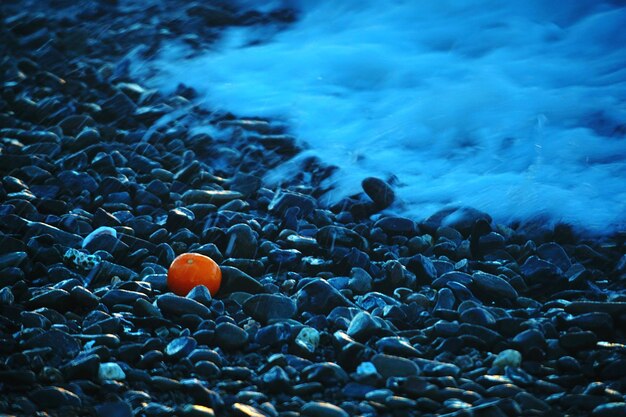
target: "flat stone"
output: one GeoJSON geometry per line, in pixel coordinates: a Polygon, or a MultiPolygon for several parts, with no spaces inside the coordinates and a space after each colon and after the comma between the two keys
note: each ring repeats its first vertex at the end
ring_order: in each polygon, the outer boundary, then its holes
{"type": "Polygon", "coordinates": [[[336,307],[341,306],[349,307],[353,305],[345,296],[327,282],[321,279],[314,279],[301,288],[296,295],[296,300],[298,311],[301,312],[307,311],[316,314],[327,314],[336,307]]]}
{"type": "Polygon", "coordinates": [[[41,410],[58,408],[66,406],[73,407],[80,407],[82,403],[81,399],[77,395],[70,391],[60,387],[52,386],[47,386],[45,387],[37,388],[31,391],[30,398],[41,410]]]}
{"type": "Polygon", "coordinates": [[[505,280],[498,276],[478,271],[473,274],[471,287],[480,295],[482,295],[492,300],[497,301],[502,298],[509,299],[516,299],[518,295],[517,291],[505,280]]]}
{"type": "Polygon", "coordinates": [[[270,212],[279,214],[283,217],[289,208],[296,207],[298,210],[296,216],[302,218],[308,216],[313,210],[317,208],[317,201],[312,197],[301,193],[286,191],[282,191],[277,194],[271,202],[268,208],[270,212]]]}
{"type": "Polygon", "coordinates": [[[259,281],[237,268],[223,265],[220,267],[222,274],[222,281],[218,295],[224,297],[234,292],[246,292],[252,294],[266,293],[265,289],[259,281]]]}
{"type": "Polygon", "coordinates": [[[564,307],[565,311],[569,313],[574,314],[593,312],[604,312],[616,316],[626,314],[626,302],[607,302],[585,301],[575,301],[568,304],[564,307]]]}
{"type": "Polygon", "coordinates": [[[158,297],[156,302],[158,307],[166,316],[168,315],[181,316],[187,314],[195,314],[206,319],[211,318],[212,314],[208,307],[194,300],[172,294],[165,294],[158,297]]]}
{"type": "Polygon", "coordinates": [[[383,354],[376,354],[371,360],[378,372],[383,378],[396,377],[406,377],[419,375],[420,370],[417,364],[411,360],[402,357],[383,354]]]}
{"type": "Polygon", "coordinates": [[[243,194],[235,191],[221,190],[189,190],[182,195],[181,200],[186,204],[214,204],[219,206],[234,200],[244,198],[243,194]]]}
{"type": "Polygon", "coordinates": [[[231,351],[239,349],[245,346],[248,341],[248,334],[241,328],[231,323],[224,322],[217,325],[215,332],[216,342],[218,346],[227,351],[231,351]]]}
{"type": "Polygon", "coordinates": [[[292,299],[279,294],[255,294],[243,303],[243,308],[245,312],[256,320],[262,323],[266,323],[271,320],[276,319],[289,319],[293,317],[297,310],[296,304],[292,299]]]}
{"type": "Polygon", "coordinates": [[[305,404],[301,407],[300,414],[307,417],[349,417],[349,415],[346,411],[339,407],[327,402],[315,401],[313,402],[309,402],[305,404]]]}
{"type": "Polygon", "coordinates": [[[316,235],[316,239],[320,245],[330,248],[337,246],[351,247],[355,247],[360,250],[365,250],[368,246],[367,242],[364,238],[354,231],[350,229],[341,226],[329,225],[330,226],[325,226],[319,229],[316,235]]]}

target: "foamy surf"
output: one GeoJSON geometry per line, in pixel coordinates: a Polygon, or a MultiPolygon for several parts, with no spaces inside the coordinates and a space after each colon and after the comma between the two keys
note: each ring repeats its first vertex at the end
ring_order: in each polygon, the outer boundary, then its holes
{"type": "Polygon", "coordinates": [[[186,60],[187,49],[179,44],[169,44],[149,66],[158,70],[153,82],[165,89],[184,83],[202,92],[204,105],[244,115],[284,119],[293,134],[308,144],[309,149],[272,176],[285,177],[298,161],[313,155],[341,169],[331,179],[331,201],[360,191],[360,181],[367,176],[397,177],[395,212],[421,220],[447,205],[468,205],[490,213],[498,223],[542,217],[552,222],[567,222],[592,232],[605,233],[624,227],[626,216],[626,144],[624,140],[626,117],[626,31],[626,8],[619,2],[578,1],[556,7],[537,0],[518,5],[484,0],[465,4],[450,1],[406,2],[348,1],[276,2],[272,5],[297,7],[300,19],[286,30],[277,33],[256,27],[229,29],[215,50],[186,60]]]}

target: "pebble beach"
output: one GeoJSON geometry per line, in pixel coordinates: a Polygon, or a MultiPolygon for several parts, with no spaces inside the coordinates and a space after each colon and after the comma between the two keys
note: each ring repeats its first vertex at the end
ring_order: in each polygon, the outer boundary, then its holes
{"type": "Polygon", "coordinates": [[[251,417],[445,416],[450,417],[566,416],[626,417],[626,231],[591,237],[569,225],[497,224],[488,213],[469,207],[449,207],[423,219],[394,215],[395,187],[380,177],[363,178],[361,192],[329,205],[323,198],[326,181],[337,169],[314,156],[304,161],[301,171],[271,186],[263,181],[269,171],[297,156],[305,147],[280,121],[209,110],[198,105],[196,90],[181,83],[168,95],[130,72],[129,55],[149,59],[165,40],[180,39],[199,51],[208,49],[227,26],[287,26],[298,17],[289,9],[243,12],[223,2],[118,2],[6,1],[0,5],[0,414],[9,416],[188,417],[234,416],[251,417]],[[167,287],[167,269],[178,255],[191,252],[209,256],[220,266],[223,283],[215,295],[200,285],[183,297],[167,287]]]}

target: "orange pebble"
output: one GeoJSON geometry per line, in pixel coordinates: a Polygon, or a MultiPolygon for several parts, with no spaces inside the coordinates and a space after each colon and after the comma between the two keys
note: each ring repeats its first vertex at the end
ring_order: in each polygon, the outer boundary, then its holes
{"type": "Polygon", "coordinates": [[[186,296],[190,290],[199,285],[205,285],[213,297],[220,288],[222,276],[221,271],[217,263],[207,256],[195,253],[184,253],[175,258],[168,270],[167,284],[169,289],[176,294],[182,296],[186,296]]]}

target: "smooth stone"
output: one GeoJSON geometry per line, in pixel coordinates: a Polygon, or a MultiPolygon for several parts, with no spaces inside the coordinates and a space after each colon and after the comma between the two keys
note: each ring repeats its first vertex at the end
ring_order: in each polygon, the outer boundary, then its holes
{"type": "Polygon", "coordinates": [[[516,368],[521,365],[522,357],[521,353],[519,351],[512,349],[506,349],[499,353],[493,362],[493,366],[498,367],[503,369],[508,366],[516,368]]]}
{"type": "Polygon", "coordinates": [[[17,267],[24,261],[28,258],[27,253],[22,251],[18,251],[16,252],[6,253],[0,256],[0,270],[11,267],[17,267]]]}
{"type": "Polygon", "coordinates": [[[604,312],[616,316],[626,314],[626,302],[607,302],[585,301],[574,301],[564,306],[565,311],[572,314],[576,314],[594,312],[604,312]]]}
{"type": "Polygon", "coordinates": [[[422,353],[412,346],[406,339],[395,336],[390,336],[388,337],[384,337],[378,340],[375,345],[377,350],[382,353],[398,356],[407,357],[418,357],[422,353]]]}
{"type": "Polygon", "coordinates": [[[419,375],[420,370],[417,364],[411,360],[402,357],[383,354],[377,354],[370,360],[375,366],[379,374],[383,376],[383,378],[396,377],[406,377],[419,375]]]}
{"type": "Polygon", "coordinates": [[[112,402],[96,405],[95,407],[96,417],[133,417],[133,412],[129,403],[121,402],[112,402]]]}
{"type": "Polygon", "coordinates": [[[255,342],[262,346],[274,346],[288,341],[292,336],[292,328],[287,322],[280,322],[271,325],[265,326],[258,330],[255,336],[255,342]]]}
{"type": "Polygon", "coordinates": [[[244,302],[243,305],[244,312],[256,320],[262,323],[266,323],[274,319],[289,319],[293,317],[297,310],[296,304],[292,299],[279,294],[255,294],[244,302]]]}
{"type": "Polygon", "coordinates": [[[52,348],[55,353],[65,358],[73,358],[81,351],[81,345],[76,339],[65,332],[57,329],[53,329],[35,336],[34,336],[26,341],[25,347],[32,349],[35,348],[45,348],[47,347],[52,348]]]}
{"type": "Polygon", "coordinates": [[[242,329],[234,324],[226,322],[218,324],[215,331],[216,342],[218,346],[227,351],[237,350],[242,348],[248,343],[248,334],[242,329]]]}
{"type": "Polygon", "coordinates": [[[452,291],[448,288],[442,288],[437,292],[436,303],[433,309],[434,311],[441,310],[453,310],[456,303],[456,299],[452,291]]]}
{"type": "Polygon", "coordinates": [[[351,275],[348,282],[348,286],[354,293],[359,294],[363,294],[369,292],[372,288],[372,284],[373,280],[371,276],[368,272],[361,268],[356,267],[351,269],[351,275]]]}
{"type": "Polygon", "coordinates": [[[194,300],[172,294],[165,294],[158,297],[156,301],[157,307],[166,315],[182,316],[186,314],[195,314],[206,319],[211,318],[212,314],[208,307],[194,300]]]}
{"type": "Polygon", "coordinates": [[[90,233],[84,238],[81,246],[84,248],[97,236],[102,235],[108,235],[114,237],[112,238],[117,238],[117,232],[114,228],[106,226],[102,226],[97,228],[90,233]]]}
{"type": "Polygon", "coordinates": [[[321,279],[314,279],[306,284],[300,289],[296,295],[296,300],[298,311],[302,312],[306,311],[315,314],[327,314],[336,307],[341,306],[349,307],[353,305],[345,296],[327,282],[321,279]]]}
{"type": "Polygon", "coordinates": [[[373,201],[377,209],[382,210],[390,206],[394,202],[395,194],[391,186],[379,178],[373,177],[367,177],[362,181],[361,185],[364,191],[373,201]]]}
{"type": "Polygon", "coordinates": [[[99,365],[98,374],[98,379],[101,381],[118,381],[126,379],[126,374],[118,364],[114,362],[106,362],[99,365]]]}
{"type": "Polygon", "coordinates": [[[315,352],[319,344],[320,338],[320,332],[314,328],[310,327],[303,327],[300,331],[296,337],[294,343],[303,348],[307,351],[311,353],[315,352]]]}
{"type": "Polygon", "coordinates": [[[224,254],[226,257],[241,258],[254,258],[257,252],[257,239],[255,234],[249,225],[245,224],[236,224],[228,229],[226,233],[226,242],[227,240],[226,249],[224,254]]]}
{"type": "Polygon", "coordinates": [[[108,291],[102,296],[100,300],[107,306],[111,307],[122,304],[126,305],[131,306],[139,299],[143,299],[148,300],[148,297],[144,294],[140,292],[120,289],[113,289],[108,291]]]}
{"type": "Polygon", "coordinates": [[[303,256],[301,252],[296,249],[272,249],[268,254],[268,258],[271,263],[278,264],[294,264],[300,261],[303,256]]]}
{"type": "Polygon", "coordinates": [[[80,407],[82,404],[80,397],[70,391],[60,387],[52,386],[47,386],[45,387],[37,388],[31,391],[30,398],[41,410],[58,408],[66,406],[71,407],[80,407]]]}
{"type": "Polygon", "coordinates": [[[563,248],[563,247],[556,243],[552,242],[548,242],[541,245],[537,248],[536,252],[538,256],[542,259],[550,262],[558,267],[562,271],[567,271],[572,265],[571,261],[569,256],[563,248]]]}
{"type": "Polygon", "coordinates": [[[262,284],[257,280],[239,269],[231,266],[222,265],[220,267],[222,274],[222,282],[218,294],[224,297],[234,292],[246,292],[252,294],[256,294],[265,293],[266,291],[262,284]]]}
{"type": "Polygon", "coordinates": [[[349,417],[349,415],[346,411],[339,407],[327,402],[315,401],[313,402],[309,402],[303,405],[300,410],[300,415],[308,417],[349,417]]]}
{"type": "Polygon", "coordinates": [[[187,336],[185,337],[180,337],[173,340],[166,346],[165,350],[165,354],[173,359],[180,359],[186,357],[194,350],[197,345],[196,339],[187,336]]]}
{"type": "Polygon", "coordinates": [[[417,254],[409,259],[406,266],[408,270],[414,273],[419,283],[430,284],[437,278],[437,272],[435,267],[431,259],[420,254],[417,254]]]}
{"type": "Polygon", "coordinates": [[[89,379],[95,378],[98,372],[101,359],[97,354],[90,354],[86,355],[82,354],[59,368],[68,379],[82,378],[89,379]]]}
{"type": "Polygon", "coordinates": [[[559,337],[559,345],[563,348],[567,350],[576,351],[590,349],[594,348],[596,346],[598,339],[595,333],[588,331],[578,331],[574,332],[568,332],[564,334],[559,337]]]}
{"type": "Polygon", "coordinates": [[[43,291],[43,292],[34,296],[25,303],[30,308],[34,309],[42,307],[46,307],[61,311],[67,310],[71,307],[70,303],[71,297],[67,290],[51,288],[43,291]]]}
{"type": "Polygon", "coordinates": [[[206,306],[206,307],[210,307],[212,303],[212,297],[207,287],[203,285],[198,285],[191,290],[186,296],[186,298],[196,301],[206,306]]]}
{"type": "Polygon", "coordinates": [[[475,290],[477,294],[482,295],[494,301],[498,301],[502,298],[509,299],[516,299],[518,295],[517,291],[505,280],[498,276],[483,272],[477,271],[472,276],[472,286],[475,290]]]}
{"type": "Polygon", "coordinates": [[[600,405],[594,408],[591,414],[591,417],[626,417],[626,402],[611,402],[604,404],[600,405]]]}
{"type": "Polygon", "coordinates": [[[412,220],[408,218],[395,216],[393,217],[384,217],[375,222],[374,227],[377,227],[383,230],[386,234],[391,235],[397,235],[410,236],[414,235],[417,231],[417,224],[412,220]]]}
{"type": "Polygon", "coordinates": [[[366,312],[359,312],[351,321],[349,326],[346,332],[349,336],[357,340],[362,341],[365,339],[367,339],[378,332],[382,328],[380,324],[370,316],[370,314],[366,312]]]}
{"type": "Polygon", "coordinates": [[[275,213],[284,216],[285,214],[290,208],[295,207],[298,209],[296,216],[302,218],[306,217],[317,208],[317,201],[312,197],[301,193],[286,191],[282,191],[277,193],[270,203],[268,209],[271,213],[275,213]]]}
{"type": "Polygon", "coordinates": [[[214,204],[219,206],[234,200],[244,198],[243,194],[235,191],[219,190],[196,190],[198,189],[186,191],[181,198],[183,202],[188,205],[191,204],[214,204]]]}
{"type": "Polygon", "coordinates": [[[460,313],[460,317],[461,321],[468,323],[488,327],[493,327],[496,323],[496,319],[490,312],[485,309],[481,307],[475,307],[464,310],[460,313]]]}
{"type": "Polygon", "coordinates": [[[322,227],[318,230],[315,237],[318,243],[322,246],[328,248],[333,248],[336,246],[341,246],[350,248],[354,247],[360,250],[365,250],[368,246],[367,241],[360,235],[356,232],[350,229],[344,227],[332,225],[322,227]]]}
{"type": "Polygon", "coordinates": [[[521,265],[520,269],[527,281],[529,285],[537,281],[541,282],[551,280],[563,272],[555,265],[534,255],[527,258],[525,262],[521,265]]]}

